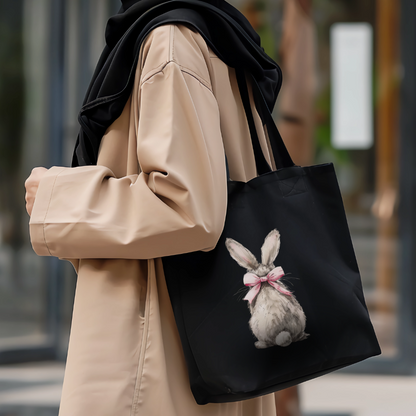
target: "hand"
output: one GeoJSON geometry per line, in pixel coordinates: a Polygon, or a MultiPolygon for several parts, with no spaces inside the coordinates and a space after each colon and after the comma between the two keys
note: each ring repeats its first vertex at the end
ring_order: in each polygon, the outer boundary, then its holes
{"type": "Polygon", "coordinates": [[[26,209],[30,217],[32,212],[35,199],[40,182],[44,175],[47,173],[48,169],[41,167],[37,167],[32,170],[30,175],[25,182],[26,193],[25,197],[26,203],[26,209]]]}

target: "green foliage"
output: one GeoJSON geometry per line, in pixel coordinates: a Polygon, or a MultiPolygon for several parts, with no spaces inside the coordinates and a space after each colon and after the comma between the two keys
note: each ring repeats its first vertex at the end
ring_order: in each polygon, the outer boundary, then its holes
{"type": "Polygon", "coordinates": [[[337,165],[346,164],[350,163],[350,155],[348,150],[335,149],[331,143],[331,134],[330,113],[331,109],[330,102],[331,94],[330,87],[328,84],[327,88],[323,89],[316,101],[316,106],[317,118],[315,129],[315,136],[316,152],[315,159],[322,162],[329,158],[337,165]]]}

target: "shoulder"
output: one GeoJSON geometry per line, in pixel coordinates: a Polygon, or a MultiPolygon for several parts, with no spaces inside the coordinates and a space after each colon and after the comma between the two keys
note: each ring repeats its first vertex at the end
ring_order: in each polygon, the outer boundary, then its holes
{"type": "Polygon", "coordinates": [[[216,57],[203,38],[198,32],[188,26],[181,24],[167,24],[159,27],[153,30],[147,37],[142,46],[139,64],[141,69],[141,81],[144,82],[163,70],[168,64],[173,63],[179,66],[182,71],[194,77],[211,89],[210,74],[212,68],[211,63],[211,59],[216,57]]]}

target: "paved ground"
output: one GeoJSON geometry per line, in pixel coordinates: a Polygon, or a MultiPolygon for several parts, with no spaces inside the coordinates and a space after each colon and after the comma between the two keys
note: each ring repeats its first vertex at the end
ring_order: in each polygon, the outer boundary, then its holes
{"type": "Polygon", "coordinates": [[[345,416],[416,416],[416,377],[374,376],[353,375],[338,373],[319,378],[301,385],[302,404],[306,415],[345,416]]]}
{"type": "MultiPolygon", "coordinates": [[[[328,375],[301,385],[301,397],[304,416],[416,416],[416,377],[365,376],[345,374],[328,375]]],[[[0,367],[0,416],[57,416],[64,370],[63,364],[53,362],[6,366],[0,367]]]]}
{"type": "Polygon", "coordinates": [[[50,362],[52,363],[40,363],[4,366],[0,366],[0,416],[57,416],[61,392],[64,371],[64,367],[62,363],[50,362]]]}

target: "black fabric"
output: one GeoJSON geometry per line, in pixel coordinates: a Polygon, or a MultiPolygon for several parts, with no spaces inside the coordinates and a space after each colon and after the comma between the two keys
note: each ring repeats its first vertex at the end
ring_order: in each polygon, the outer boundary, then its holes
{"type": "Polygon", "coordinates": [[[239,69],[235,71],[239,88],[240,94],[242,98],[244,108],[247,115],[247,120],[250,132],[252,139],[253,149],[255,157],[256,167],[258,174],[263,174],[271,171],[271,169],[265,158],[260,145],[253,116],[250,110],[249,111],[250,106],[249,95],[245,77],[245,74],[243,70],[239,69]]]}
{"type": "Polygon", "coordinates": [[[140,46],[148,34],[158,26],[171,23],[181,23],[191,25],[199,32],[221,60],[231,67],[241,69],[251,74],[257,85],[261,96],[257,100],[264,100],[269,113],[273,109],[282,81],[281,71],[277,64],[261,49],[259,37],[242,14],[232,6],[223,0],[139,0],[122,0],[122,6],[118,14],[109,19],[106,30],[106,45],[95,70],[78,117],[81,126],[74,152],[72,166],[91,165],[96,164],[101,139],[106,130],[120,115],[131,92],[140,46]]]}
{"type": "MultiPolygon", "coordinates": [[[[163,263],[166,280],[187,363],[192,391],[198,404],[239,401],[286,388],[381,353],[366,307],[361,282],[333,164],[304,167],[293,166],[289,164],[281,169],[260,175],[247,183],[228,180],[228,206],[224,229],[215,249],[209,252],[196,252],[163,258],[163,263]],[[273,266],[281,266],[285,273],[281,280],[297,299],[306,317],[306,338],[284,347],[276,345],[261,350],[255,347],[256,338],[249,325],[250,315],[247,301],[242,299],[247,292],[242,278],[247,271],[232,258],[226,247],[227,237],[236,240],[253,253],[260,262],[260,249],[267,235],[274,229],[279,230],[281,246],[273,266]]],[[[285,147],[277,131],[269,126],[269,136],[275,149],[285,147]]],[[[270,284],[265,281],[260,290],[270,284]]],[[[290,312],[285,313],[287,318],[292,316],[290,312]]]]}

